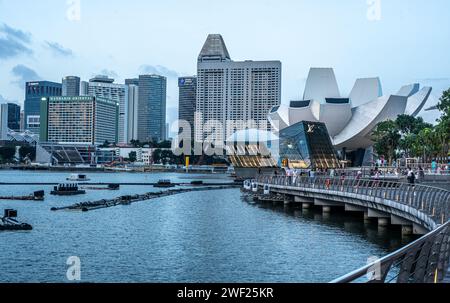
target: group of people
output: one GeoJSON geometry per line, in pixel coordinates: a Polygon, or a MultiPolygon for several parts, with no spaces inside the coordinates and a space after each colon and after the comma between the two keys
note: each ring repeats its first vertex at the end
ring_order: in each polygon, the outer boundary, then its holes
{"type": "Polygon", "coordinates": [[[437,160],[433,160],[431,164],[431,168],[430,173],[437,174],[450,174],[450,163],[444,164],[439,164],[435,161],[437,160]]]}
{"type": "MultiPolygon", "coordinates": [[[[273,176],[287,176],[292,183],[299,177],[308,177],[312,182],[318,177],[332,178],[338,178],[344,181],[347,177],[346,173],[350,173],[348,177],[357,179],[358,180],[362,179],[366,176],[361,169],[350,172],[345,172],[333,169],[302,169],[286,168],[274,171],[273,176]]],[[[425,179],[425,174],[426,170],[420,165],[417,167],[413,168],[409,166],[405,169],[401,169],[400,167],[395,167],[387,169],[382,166],[383,162],[382,161],[380,167],[378,164],[370,170],[369,175],[370,178],[376,180],[380,180],[386,177],[396,177],[400,178],[401,176],[406,177],[408,183],[414,185],[417,181],[421,181],[425,179]]],[[[433,172],[441,174],[446,172],[450,173],[449,168],[449,164],[445,165],[438,165],[434,160],[431,165],[431,169],[427,169],[428,173],[433,172]]]]}

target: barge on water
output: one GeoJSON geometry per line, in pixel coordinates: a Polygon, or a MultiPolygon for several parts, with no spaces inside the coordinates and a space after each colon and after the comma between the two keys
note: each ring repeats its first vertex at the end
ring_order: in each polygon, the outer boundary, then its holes
{"type": "Polygon", "coordinates": [[[17,210],[9,209],[5,209],[4,211],[4,215],[0,220],[0,231],[27,231],[32,230],[32,226],[30,224],[18,222],[15,218],[17,218],[17,210]]]}
{"type": "Polygon", "coordinates": [[[42,201],[44,200],[45,192],[42,190],[38,191],[36,191],[32,194],[27,196],[0,196],[0,200],[12,200],[31,201],[42,201]]]}
{"type": "Polygon", "coordinates": [[[52,196],[53,195],[68,196],[85,194],[87,192],[86,191],[79,188],[78,185],[79,184],[58,184],[60,185],[54,187],[54,190],[51,191],[52,196]]]}
{"type": "Polygon", "coordinates": [[[95,190],[119,190],[120,188],[120,184],[108,184],[106,187],[102,186],[85,186],[81,187],[84,189],[95,190]]]}
{"type": "Polygon", "coordinates": [[[70,181],[76,181],[83,182],[91,180],[86,176],[88,175],[82,174],[72,174],[65,180],[70,181]]]}
{"type": "Polygon", "coordinates": [[[155,184],[154,187],[159,188],[169,188],[177,186],[171,182],[172,181],[165,179],[161,179],[163,180],[159,180],[158,183],[155,184]]]}

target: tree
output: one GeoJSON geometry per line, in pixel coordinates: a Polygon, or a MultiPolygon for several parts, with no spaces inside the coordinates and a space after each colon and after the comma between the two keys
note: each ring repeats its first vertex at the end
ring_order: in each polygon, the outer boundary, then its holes
{"type": "Polygon", "coordinates": [[[374,147],[379,156],[383,155],[387,157],[389,165],[392,165],[394,159],[396,155],[396,151],[399,145],[401,137],[395,121],[389,120],[379,123],[373,133],[372,138],[375,142],[374,147]]]}
{"type": "Polygon", "coordinates": [[[448,158],[449,154],[450,138],[450,89],[446,90],[448,91],[444,91],[439,103],[438,103],[437,107],[441,112],[441,116],[436,127],[437,137],[439,138],[441,145],[442,158],[448,158]]]}
{"type": "Polygon", "coordinates": [[[32,161],[35,159],[36,155],[36,148],[33,146],[22,146],[21,148],[20,146],[19,152],[20,160],[23,161],[27,158],[31,161],[32,161]]]}
{"type": "Polygon", "coordinates": [[[133,138],[130,142],[131,145],[136,148],[142,147],[142,145],[140,141],[139,140],[135,140],[133,138]]]}
{"type": "Polygon", "coordinates": [[[443,94],[440,99],[440,101],[437,106],[438,109],[442,112],[444,117],[449,117],[450,115],[450,89],[447,89],[449,90],[443,92],[443,94]]]}
{"type": "Polygon", "coordinates": [[[99,147],[105,148],[109,147],[111,145],[109,141],[107,140],[103,141],[105,142],[99,147]]]}
{"type": "Polygon", "coordinates": [[[416,118],[412,116],[408,115],[399,115],[395,122],[397,128],[400,134],[401,138],[399,142],[399,146],[398,146],[401,150],[403,155],[410,157],[413,155],[412,150],[416,139],[417,141],[417,136],[423,129],[428,128],[434,128],[431,124],[424,122],[423,118],[420,117],[416,118]]]}
{"type": "Polygon", "coordinates": [[[3,163],[11,163],[14,158],[16,151],[15,147],[7,146],[3,146],[5,147],[0,147],[0,161],[3,163]]]}
{"type": "Polygon", "coordinates": [[[132,162],[132,163],[137,161],[137,155],[136,151],[131,151],[128,156],[130,162],[132,162]]]}
{"type": "Polygon", "coordinates": [[[438,154],[440,149],[439,142],[438,142],[435,130],[432,128],[426,128],[419,132],[417,136],[416,147],[414,148],[418,151],[422,151],[422,153],[423,161],[428,162],[426,161],[431,161],[431,158],[438,154]]]}

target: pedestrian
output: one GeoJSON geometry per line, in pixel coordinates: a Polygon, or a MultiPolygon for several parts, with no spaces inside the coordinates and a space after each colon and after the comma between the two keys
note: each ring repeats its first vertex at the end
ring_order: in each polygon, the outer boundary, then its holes
{"type": "Polygon", "coordinates": [[[437,167],[437,163],[435,159],[433,159],[431,166],[432,173],[436,173],[437,167]]]}
{"type": "Polygon", "coordinates": [[[419,177],[418,179],[422,182],[424,181],[425,177],[424,171],[421,165],[419,165],[419,177]]]}
{"type": "Polygon", "coordinates": [[[310,183],[314,183],[315,179],[315,173],[314,169],[312,169],[309,171],[310,183]]]}
{"type": "Polygon", "coordinates": [[[415,181],[415,177],[416,179],[414,172],[411,168],[408,168],[408,170],[407,179],[409,184],[414,185],[415,181]]]}

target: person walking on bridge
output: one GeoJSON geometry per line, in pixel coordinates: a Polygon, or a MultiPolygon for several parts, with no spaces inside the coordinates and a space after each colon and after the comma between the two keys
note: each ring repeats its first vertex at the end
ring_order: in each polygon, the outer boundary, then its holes
{"type": "Polygon", "coordinates": [[[414,171],[410,168],[408,168],[408,172],[407,177],[408,183],[414,186],[416,177],[414,171]]]}

